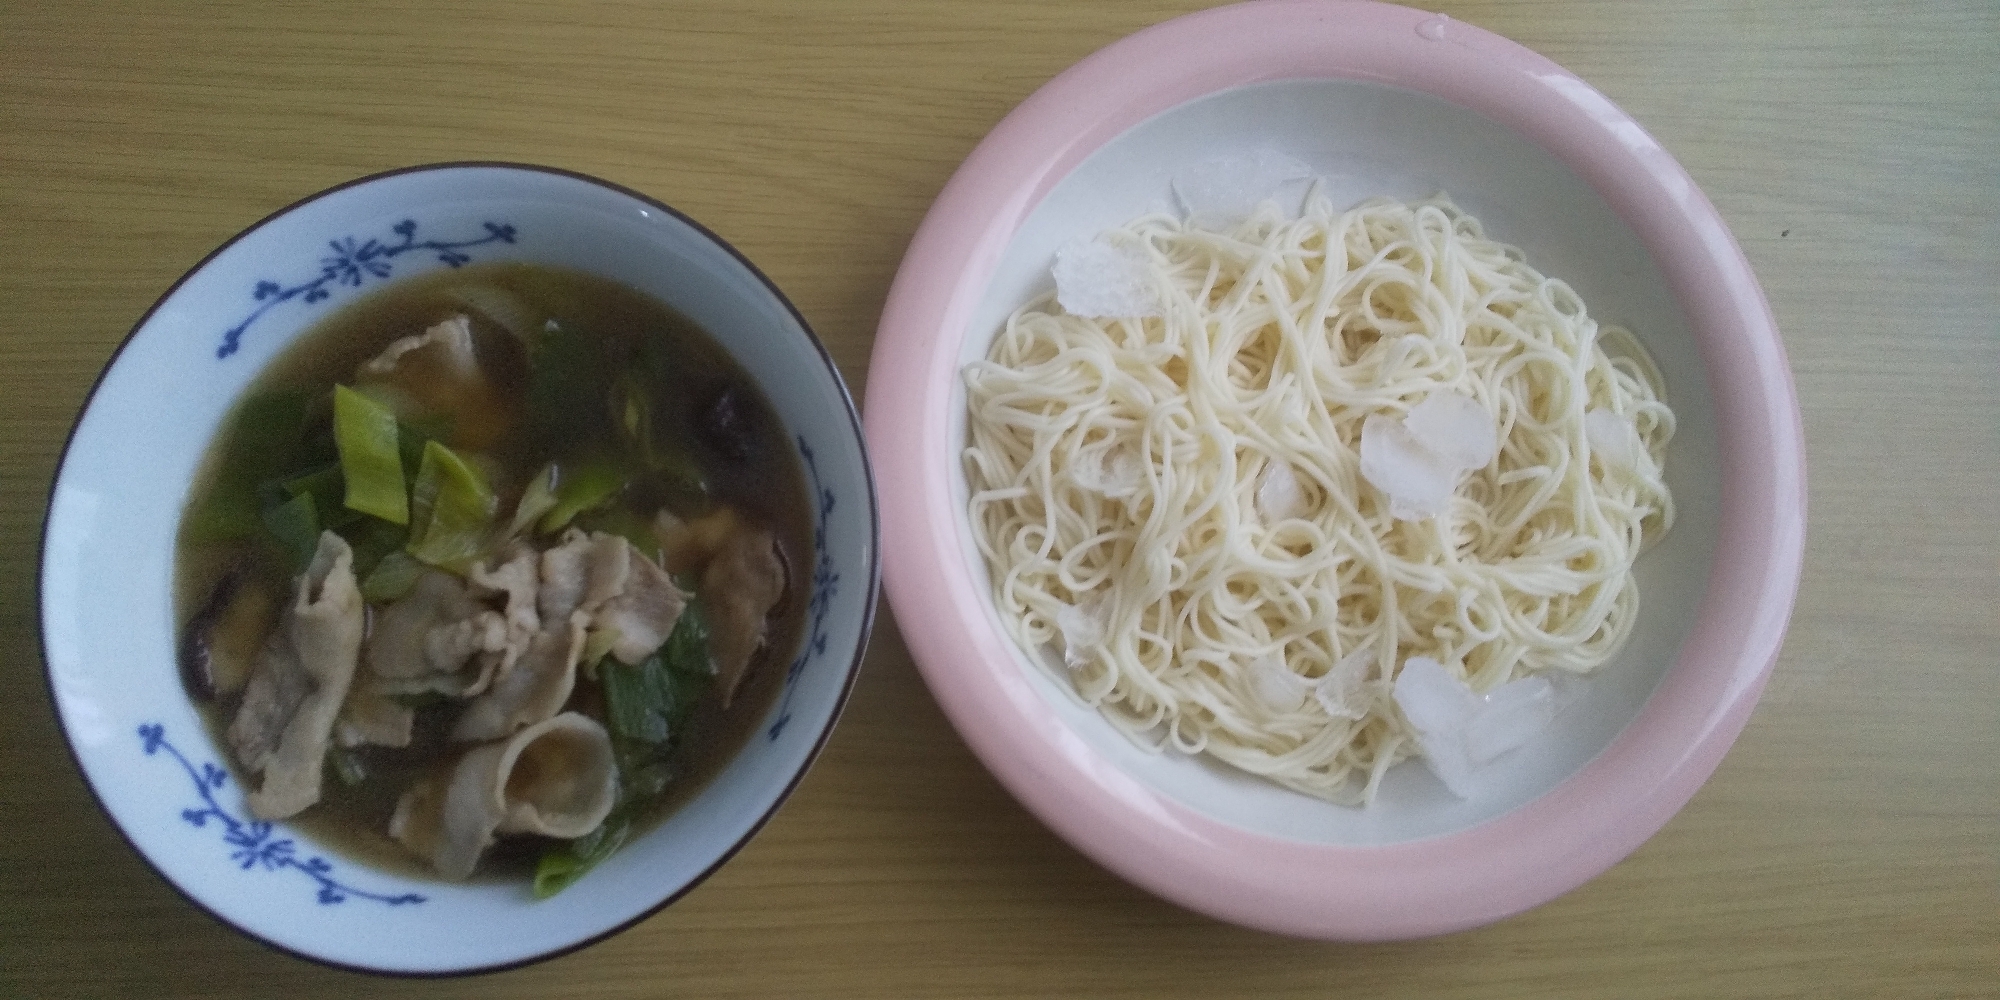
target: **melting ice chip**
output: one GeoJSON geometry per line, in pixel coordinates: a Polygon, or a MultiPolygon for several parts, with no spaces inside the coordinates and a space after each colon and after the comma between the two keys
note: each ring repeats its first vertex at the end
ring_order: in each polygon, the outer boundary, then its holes
{"type": "Polygon", "coordinates": [[[1367,715],[1369,698],[1365,683],[1368,670],[1375,662],[1375,653],[1370,647],[1354,651],[1341,658],[1314,686],[1314,697],[1330,717],[1359,720],[1367,715]]]}
{"type": "Polygon", "coordinates": [[[1394,683],[1394,700],[1413,727],[1426,765],[1454,795],[1467,799],[1472,788],[1473,761],[1465,740],[1466,725],[1480,707],[1477,698],[1436,661],[1425,657],[1412,657],[1406,660],[1394,683]]]}
{"type": "Polygon", "coordinates": [[[1295,472],[1287,461],[1273,460],[1267,464],[1262,474],[1256,496],[1258,511],[1265,523],[1271,525],[1286,519],[1301,517],[1308,513],[1307,504],[1295,472]]]}
{"type": "Polygon", "coordinates": [[[1484,467],[1497,453],[1496,426],[1492,415],[1476,400],[1453,390],[1439,390],[1433,392],[1411,409],[1403,422],[1405,427],[1418,442],[1461,469],[1474,469],[1484,467]]]}
{"type": "Polygon", "coordinates": [[[1525,678],[1500,685],[1482,697],[1473,694],[1437,661],[1422,656],[1407,659],[1395,682],[1394,698],[1414,729],[1427,766],[1459,798],[1469,798],[1478,770],[1502,755],[1528,742],[1546,726],[1554,714],[1554,690],[1543,678],[1525,678]]]}
{"type": "Polygon", "coordinates": [[[1305,702],[1310,684],[1306,679],[1294,673],[1280,656],[1274,653],[1267,653],[1251,662],[1249,676],[1254,691],[1261,702],[1274,712],[1286,713],[1298,710],[1305,702]]]}
{"type": "Polygon", "coordinates": [[[1451,390],[1434,390],[1399,422],[1379,413],[1368,416],[1364,422],[1360,450],[1360,471],[1366,480],[1389,496],[1392,517],[1413,521],[1444,514],[1460,473],[1485,466],[1497,453],[1496,426],[1490,413],[1476,400],[1451,390]]]}
{"type": "Polygon", "coordinates": [[[1469,722],[1466,735],[1466,746],[1474,765],[1483,765],[1524,744],[1543,729],[1552,717],[1554,705],[1553,689],[1547,680],[1539,677],[1530,677],[1508,682],[1491,690],[1481,700],[1482,704],[1469,722]]]}
{"type": "Polygon", "coordinates": [[[1613,412],[1595,407],[1584,414],[1583,426],[1585,439],[1592,453],[1598,456],[1608,469],[1630,469],[1634,467],[1634,430],[1629,420],[1613,412]]]}
{"type": "Polygon", "coordinates": [[[1115,446],[1098,453],[1095,461],[1085,458],[1081,459],[1074,470],[1073,477],[1078,485],[1113,499],[1127,497],[1137,492],[1143,478],[1140,462],[1129,449],[1122,446],[1115,446]]]}
{"type": "Polygon", "coordinates": [[[1366,480],[1389,496],[1391,516],[1403,520],[1419,520],[1444,514],[1451,498],[1459,470],[1446,459],[1422,445],[1402,422],[1381,414],[1371,414],[1364,422],[1359,453],[1360,472],[1366,480]]]}
{"type": "Polygon", "coordinates": [[[1102,595],[1090,595],[1077,605],[1063,605],[1055,615],[1055,623],[1063,639],[1063,654],[1066,665],[1072,670],[1078,670],[1088,662],[1088,651],[1104,642],[1106,627],[1102,595]]]}
{"type": "Polygon", "coordinates": [[[1057,288],[1057,301],[1066,312],[1079,317],[1132,318],[1164,316],[1164,309],[1149,276],[1151,269],[1143,249],[1111,242],[1100,236],[1092,239],[1074,239],[1058,249],[1052,271],[1057,288]]]}
{"type": "MultiPolygon", "coordinates": [[[[1174,175],[1171,185],[1189,219],[1200,226],[1218,227],[1239,221],[1250,214],[1263,200],[1284,198],[1289,187],[1301,188],[1315,177],[1314,171],[1301,161],[1269,149],[1205,161],[1174,175]]],[[[1298,206],[1296,197],[1286,209],[1294,213],[1298,206]]]]}

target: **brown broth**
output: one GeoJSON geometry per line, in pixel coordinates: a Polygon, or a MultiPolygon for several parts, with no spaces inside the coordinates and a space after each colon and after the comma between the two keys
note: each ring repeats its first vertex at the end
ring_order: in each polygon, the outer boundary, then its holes
{"type": "MultiPolygon", "coordinates": [[[[796,454],[767,398],[718,343],[689,319],[633,289],[581,273],[535,265],[502,263],[475,265],[393,284],[332,314],[276,358],[236,403],[264,393],[295,388],[321,397],[391,342],[468,310],[452,291],[485,284],[562,306],[554,310],[566,327],[599,338],[607,354],[631,358],[647,340],[673,360],[670,379],[650,386],[657,422],[697,442],[693,448],[715,504],[734,507],[747,521],[771,528],[793,576],[767,623],[767,636],[727,712],[714,689],[700,702],[667,764],[674,778],[633,831],[637,836],[698,793],[742,748],[782,688],[786,667],[803,639],[812,541],[809,496],[796,454]],[[691,432],[698,408],[727,386],[748,414],[749,455],[730,458],[705,451],[691,432]]],[[[365,864],[424,879],[436,876],[386,835],[387,821],[404,787],[428,770],[449,766],[461,751],[445,738],[456,708],[420,710],[410,748],[364,747],[357,752],[370,780],[348,787],[328,769],[320,802],[290,821],[320,844],[365,864]]],[[[265,546],[202,540],[184,515],[177,545],[174,582],[177,617],[183,628],[231,565],[248,565],[251,587],[275,598],[272,608],[290,598],[290,575],[265,546]]],[[[474,313],[475,346],[491,380],[515,399],[525,396],[529,375],[526,355],[513,335],[474,313]]],[[[498,465],[490,470],[502,512],[510,512],[524,484],[549,456],[519,435],[487,453],[498,465]]],[[[536,838],[507,838],[488,853],[474,879],[531,874],[542,843],[536,838]]],[[[243,778],[225,739],[244,677],[222,677],[225,694],[201,707],[219,754],[243,778]]],[[[192,514],[215,488],[229,443],[226,432],[210,445],[185,509],[192,514]]],[[[601,692],[581,676],[568,707],[604,720],[601,692]]],[[[664,504],[684,516],[700,513],[671,498],[664,504]]],[[[241,616],[245,628],[267,629],[272,622],[241,616]]]]}

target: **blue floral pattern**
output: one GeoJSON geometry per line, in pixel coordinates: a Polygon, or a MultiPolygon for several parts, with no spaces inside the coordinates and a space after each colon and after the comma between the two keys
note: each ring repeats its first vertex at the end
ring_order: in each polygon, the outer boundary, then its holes
{"type": "Polygon", "coordinates": [[[401,241],[386,243],[373,238],[361,240],[348,236],[328,241],[331,254],[320,259],[321,271],[315,278],[290,286],[269,280],[257,281],[251,296],[259,305],[239,323],[225,332],[216,352],[217,359],[226,359],[238,350],[242,335],[271,308],[295,298],[313,304],[328,298],[336,287],[359,287],[371,278],[384,279],[392,274],[391,260],[405,253],[420,251],[435,252],[437,260],[455,269],[473,259],[464,250],[493,243],[515,243],[518,233],[513,224],[484,221],[485,236],[460,241],[416,240],[418,223],[410,218],[396,223],[391,230],[401,241]]]}
{"type": "Polygon", "coordinates": [[[810,623],[809,637],[804,648],[789,666],[777,717],[768,730],[769,739],[776,740],[791,719],[790,704],[796,680],[810,660],[825,653],[829,639],[823,626],[840,577],[835,570],[827,539],[827,519],[837,503],[833,491],[822,486],[813,450],[801,435],[796,443],[811,478],[815,513],[812,594],[808,607],[810,623]]]}
{"type": "Polygon", "coordinates": [[[198,769],[183,753],[166,740],[163,724],[149,723],[137,727],[146,754],[153,757],[163,750],[178,762],[192,780],[202,800],[200,806],[183,809],[180,817],[194,827],[206,829],[214,821],[230,851],[229,858],[243,871],[260,868],[268,872],[290,869],[303,873],[319,886],[316,899],[320,905],[340,904],[353,897],[398,906],[423,903],[427,897],[417,894],[386,895],[357,889],[334,878],[333,866],[320,856],[301,857],[292,838],[276,836],[278,828],[268,821],[238,819],[221,806],[214,794],[228,783],[228,773],[212,762],[204,762],[198,769]]]}

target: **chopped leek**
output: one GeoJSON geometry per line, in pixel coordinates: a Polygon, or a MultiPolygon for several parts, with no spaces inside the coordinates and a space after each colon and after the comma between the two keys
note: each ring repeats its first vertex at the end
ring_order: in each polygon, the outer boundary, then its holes
{"type": "Polygon", "coordinates": [[[599,674],[605,698],[608,728],[614,737],[659,745],[677,738],[690,719],[696,706],[713,682],[714,670],[708,650],[708,625],[699,600],[690,600],[662,648],[634,667],[607,658],[600,666],[599,674]]]}
{"type": "MultiPolygon", "coordinates": [[[[683,505],[703,503],[708,498],[707,486],[698,464],[686,448],[682,435],[668,434],[663,437],[658,433],[659,419],[645,383],[638,373],[626,372],[612,388],[610,398],[613,423],[631,460],[648,475],[652,485],[683,505]]],[[[649,369],[666,363],[650,357],[643,359],[649,369]]]]}
{"type": "Polygon", "coordinates": [[[279,485],[287,498],[310,494],[314,501],[316,513],[321,517],[322,527],[338,530],[353,522],[361,519],[362,515],[345,507],[343,501],[344,494],[342,469],[335,463],[329,463],[314,471],[284,480],[279,485]]]}
{"type": "Polygon", "coordinates": [[[649,461],[654,449],[654,420],[652,402],[644,384],[635,373],[628,371],[622,375],[612,389],[610,400],[614,425],[630,449],[644,461],[649,461]]]}
{"type": "Polygon", "coordinates": [[[698,596],[690,598],[680,618],[661,649],[669,669],[677,676],[702,679],[703,684],[718,672],[710,652],[710,629],[702,600],[698,596]]]}
{"type": "Polygon", "coordinates": [[[547,899],[573,884],[589,870],[619,849],[630,834],[631,818],[622,807],[613,812],[598,828],[580,838],[546,849],[538,860],[532,891],[537,899],[547,899]]]}
{"type": "Polygon", "coordinates": [[[671,750],[671,744],[651,744],[636,740],[614,739],[613,744],[618,776],[621,809],[635,813],[641,812],[673,781],[674,773],[667,759],[671,750]]]}
{"type": "Polygon", "coordinates": [[[595,340],[551,320],[540,333],[531,352],[527,405],[528,427],[537,444],[551,454],[574,442],[601,439],[605,414],[599,405],[579,405],[579,401],[606,399],[608,369],[595,340]]]}
{"type": "Polygon", "coordinates": [[[403,469],[398,450],[398,423],[390,409],[345,385],[336,385],[333,390],[335,439],[340,457],[340,469],[345,481],[345,506],[396,524],[409,524],[410,514],[403,469]]]}
{"type": "Polygon", "coordinates": [[[574,464],[561,472],[555,488],[555,503],[539,522],[539,531],[552,532],[560,530],[581,512],[597,507],[613,497],[627,484],[625,471],[613,463],[600,460],[586,460],[574,464]]]}
{"type": "Polygon", "coordinates": [[[497,499],[483,476],[456,453],[434,440],[427,443],[411,499],[412,534],[407,549],[411,556],[425,563],[461,573],[484,553],[492,533],[497,499]]]}
{"type": "Polygon", "coordinates": [[[408,594],[426,567],[406,552],[396,551],[385,554],[360,583],[360,591],[365,600],[372,605],[399,600],[408,594]]]}
{"type": "Polygon", "coordinates": [[[310,562],[317,547],[320,527],[313,498],[310,493],[304,493],[265,509],[263,513],[263,523],[286,557],[291,572],[301,572],[310,562]]]}
{"type": "Polygon", "coordinates": [[[451,437],[452,421],[447,417],[432,417],[418,420],[399,420],[399,453],[406,480],[413,481],[420,470],[424,448],[431,440],[446,441],[451,437]]]}
{"type": "Polygon", "coordinates": [[[546,465],[531,478],[517,504],[514,516],[508,530],[509,537],[517,536],[556,505],[557,497],[555,486],[558,474],[558,466],[552,462],[546,465]]]}
{"type": "Polygon", "coordinates": [[[337,531],[350,545],[353,551],[353,570],[357,578],[364,580],[376,570],[385,558],[402,552],[408,540],[409,532],[407,528],[353,512],[342,506],[338,508],[350,523],[324,526],[337,531]]]}
{"type": "Polygon", "coordinates": [[[614,626],[606,625],[590,629],[587,634],[585,646],[580,661],[587,676],[596,680],[598,662],[604,659],[622,636],[621,630],[614,626]]]}
{"type": "Polygon", "coordinates": [[[252,395],[236,408],[226,432],[224,458],[206,499],[188,514],[188,529],[192,537],[201,541],[256,538],[262,528],[262,513],[270,504],[260,502],[260,485],[298,469],[296,454],[303,442],[308,409],[305,395],[294,390],[252,395]]]}
{"type": "Polygon", "coordinates": [[[665,743],[671,734],[668,715],[674,708],[672,682],[657,654],[636,665],[628,666],[614,659],[607,659],[600,665],[599,674],[605,699],[607,719],[611,733],[616,736],[648,743],[665,743]]]}

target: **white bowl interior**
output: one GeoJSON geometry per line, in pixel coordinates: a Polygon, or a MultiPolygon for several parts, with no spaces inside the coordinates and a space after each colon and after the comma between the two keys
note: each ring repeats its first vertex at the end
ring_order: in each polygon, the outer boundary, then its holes
{"type": "MultiPolygon", "coordinates": [[[[1199,757],[1142,751],[1078,699],[1054,670],[1017,648],[1014,659],[1061,718],[1095,750],[1147,786],[1215,820],[1265,835],[1327,845],[1391,844],[1450,835],[1519,807],[1561,783],[1608,746],[1639,709],[1670,666],[1704,592],[1719,525],[1719,458],[1709,387],[1684,315],[1647,250],[1592,188],[1546,150],[1480,115],[1430,95],[1357,81],[1300,78],[1229,89],[1170,109],[1116,136],[1055,185],[1014,235],[965,331],[960,365],[981,358],[1011,311],[1054,286],[1048,272],[1057,247],[1153,211],[1172,211],[1171,178],[1207,161],[1269,149],[1304,162],[1319,174],[1323,192],[1341,208],[1380,194],[1415,200],[1443,191],[1483,222],[1490,237],[1519,246],[1538,270],[1572,284],[1598,320],[1631,327],[1661,367],[1679,423],[1666,466],[1677,509],[1676,527],[1637,564],[1642,609],[1629,645],[1590,679],[1562,686],[1562,712],[1538,738],[1492,764],[1473,798],[1458,800],[1414,760],[1390,770],[1372,807],[1350,808],[1320,802],[1199,757]]],[[[958,527],[966,570],[989,597],[991,591],[966,519],[958,527]]],[[[951,441],[965,441],[963,386],[955,387],[951,441]]],[[[957,456],[948,456],[959,511],[966,510],[967,486],[957,456]]],[[[990,599],[986,605],[995,630],[1001,627],[990,599]]]]}
{"type": "Polygon", "coordinates": [[[803,773],[844,701],[872,613],[877,556],[872,488],[850,403],[831,363],[784,301],[737,258],[680,217],[631,195],[570,175],[515,168],[466,166],[394,174],[332,192],[268,221],[217,253],[162,301],[108,368],[75,432],[58,478],[44,543],[43,624],[52,686],[60,715],[87,778],[110,814],[148,860],[192,898],[230,922],[285,948],[335,963],[391,971],[443,971],[488,967],[532,959],[614,930],[690,886],[746,839],[803,773]],[[212,791],[216,811],[198,825],[184,811],[204,811],[198,772],[223,759],[182,690],[174,667],[171,565],[178,516],[203,450],[240,391],[270,358],[325,315],[384,282],[447,267],[422,241],[472,243],[456,251],[474,261],[526,260],[567,266],[622,281],[679,309],[712,333],[762,386],[800,450],[820,507],[808,638],[785,688],[742,752],[693,800],[561,895],[535,903],[521,884],[456,885],[398,878],[331,854],[280,823],[245,870],[224,837],[248,816],[234,780],[212,791]],[[349,236],[396,246],[402,220],[417,222],[410,250],[379,258],[393,273],[363,276],[359,288],[331,281],[327,300],[309,304],[302,295],[273,306],[246,329],[239,353],[218,358],[223,333],[254,311],[252,288],[266,278],[287,289],[320,276],[330,243],[349,236]],[[332,868],[317,875],[278,860],[268,845],[289,837],[296,861],[323,856],[332,868]],[[492,237],[488,222],[512,227],[512,242],[492,237]],[[424,901],[393,905],[374,899],[412,893],[424,901]],[[142,739],[139,727],[156,725],[159,740],[142,739]]]}

